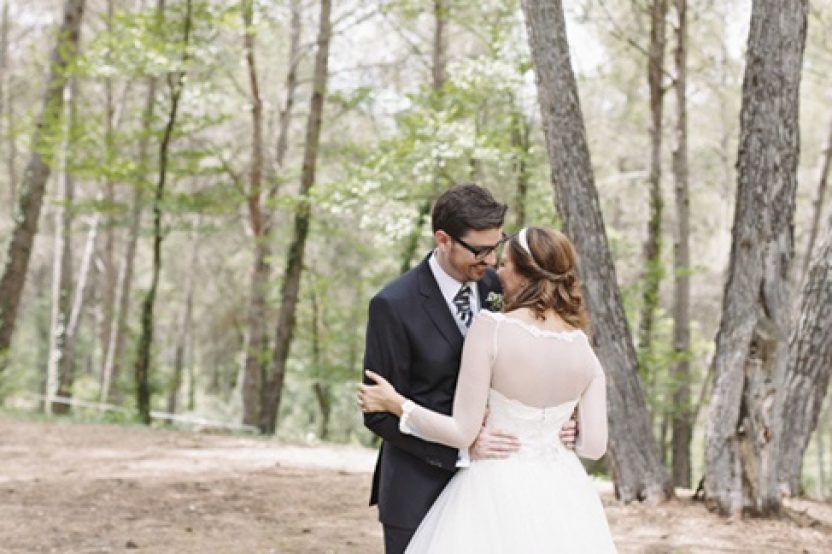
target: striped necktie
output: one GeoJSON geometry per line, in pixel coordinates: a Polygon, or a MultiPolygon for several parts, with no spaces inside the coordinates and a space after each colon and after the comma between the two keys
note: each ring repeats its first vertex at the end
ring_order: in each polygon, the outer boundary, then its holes
{"type": "Polygon", "coordinates": [[[462,322],[466,328],[470,327],[473,317],[473,312],[471,308],[471,299],[472,291],[469,285],[464,284],[453,299],[453,303],[456,307],[457,311],[457,316],[462,322]]]}

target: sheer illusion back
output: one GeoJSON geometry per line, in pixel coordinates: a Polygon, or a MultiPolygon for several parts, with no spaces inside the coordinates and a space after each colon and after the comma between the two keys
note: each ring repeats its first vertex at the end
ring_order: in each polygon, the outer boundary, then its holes
{"type": "MultiPolygon", "coordinates": [[[[488,426],[522,434],[534,430],[547,445],[561,446],[557,440],[557,430],[569,417],[576,402],[578,407],[579,435],[575,450],[584,457],[597,458],[605,453],[607,438],[605,380],[602,368],[589,343],[587,336],[581,331],[549,331],[506,314],[481,312],[472,325],[466,337],[452,415],[448,417],[407,402],[401,422],[402,430],[429,440],[461,448],[468,448],[476,438],[488,405],[493,407],[488,426]]],[[[522,443],[529,446],[538,441],[526,441],[522,443]]]]}

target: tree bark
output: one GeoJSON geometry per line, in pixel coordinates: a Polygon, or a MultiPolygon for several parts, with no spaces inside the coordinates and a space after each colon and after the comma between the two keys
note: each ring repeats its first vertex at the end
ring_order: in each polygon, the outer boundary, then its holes
{"type": "Polygon", "coordinates": [[[801,494],[800,480],[803,458],[811,436],[817,427],[820,413],[832,374],[832,220],[831,216],[824,241],[813,259],[801,295],[799,316],[790,338],[788,363],[782,391],[782,399],[778,403],[782,410],[782,429],[778,467],[780,489],[792,495],[801,494]]]}
{"type": "Polygon", "coordinates": [[[68,96],[68,109],[61,174],[59,179],[63,184],[63,205],[57,210],[53,282],[52,328],[51,335],[49,365],[47,369],[47,401],[45,405],[47,412],[56,411],[61,414],[70,408],[65,404],[53,404],[53,396],[61,393],[57,390],[59,380],[63,382],[68,364],[66,359],[69,336],[68,329],[70,325],[72,292],[72,233],[74,194],[74,179],[69,170],[68,166],[73,157],[72,139],[74,126],[77,122],[77,80],[73,78],[67,85],[65,92],[68,96]]]}
{"type": "MultiPolygon", "coordinates": [[[[285,98],[283,108],[280,113],[278,138],[276,144],[275,165],[280,173],[284,168],[285,158],[288,147],[288,141],[289,129],[294,106],[294,100],[298,82],[297,71],[301,56],[301,49],[300,44],[302,28],[301,20],[302,12],[302,6],[300,0],[291,0],[291,22],[289,60],[288,69],[285,81],[285,98]]],[[[281,179],[276,178],[270,192],[270,201],[274,201],[277,191],[277,185],[281,179]]],[[[273,222],[271,217],[269,223],[273,222]]]]}
{"type": "Polygon", "coordinates": [[[652,432],[645,399],[638,380],[637,358],[622,305],[593,176],[576,83],[571,64],[562,5],[559,0],[523,0],[533,63],[536,69],[538,94],[551,169],[551,177],[559,216],[580,254],[579,267],[588,311],[592,320],[593,342],[607,373],[610,434],[609,459],[617,494],[624,501],[642,499],[657,501],[674,496],[670,479],[660,460],[659,450],[652,432]]]}
{"type": "Polygon", "coordinates": [[[267,364],[269,343],[266,329],[267,311],[267,288],[271,271],[270,258],[270,238],[267,234],[266,223],[267,216],[262,201],[263,149],[263,103],[260,95],[255,53],[255,38],[253,26],[254,0],[242,0],[244,50],[248,72],[252,110],[252,136],[249,189],[247,202],[254,254],[250,278],[246,341],[242,384],[243,424],[257,425],[259,421],[261,390],[267,364]]]}
{"type": "Polygon", "coordinates": [[[511,101],[513,108],[511,118],[512,125],[511,130],[511,141],[515,180],[515,228],[520,229],[526,225],[526,200],[528,192],[529,177],[528,163],[531,148],[530,137],[531,126],[517,104],[516,98],[512,94],[511,101]]]}
{"type": "MultiPolygon", "coordinates": [[[[71,398],[75,369],[75,351],[77,335],[84,309],[92,295],[95,281],[93,277],[96,271],[94,260],[101,216],[100,212],[92,216],[90,227],[88,231],[85,247],[74,292],[72,296],[73,300],[64,335],[62,347],[59,354],[57,397],[71,398]]],[[[53,402],[52,413],[64,414],[70,411],[70,405],[60,402],[53,402]]]]}
{"type": "Polygon", "coordinates": [[[821,159],[819,167],[819,175],[816,196],[813,202],[813,213],[806,250],[802,267],[801,275],[805,278],[813,255],[814,246],[816,241],[825,200],[828,178],[832,161],[832,120],[830,124],[826,141],[821,155],[821,159]]]}
{"type": "Polygon", "coordinates": [[[644,263],[641,313],[639,319],[639,350],[640,364],[649,395],[654,387],[655,377],[649,364],[647,363],[652,344],[654,320],[659,300],[659,286],[664,273],[661,261],[663,200],[661,188],[662,147],[663,131],[663,104],[664,98],[663,79],[666,42],[666,32],[667,0],[653,0],[651,10],[651,26],[647,68],[650,116],[649,218],[647,228],[647,237],[643,249],[644,263]]]}
{"type": "Polygon", "coordinates": [[[153,313],[161,266],[161,246],[164,237],[162,227],[162,203],[164,199],[167,175],[169,149],[176,121],[181,95],[184,88],[187,65],[190,59],[189,44],[192,25],[192,0],[186,0],[186,10],[184,24],[182,57],[181,62],[182,69],[175,73],[168,74],[167,79],[171,97],[167,121],[159,148],[159,172],[153,204],[153,257],[151,285],[143,300],[141,318],[141,333],[139,338],[136,361],[134,368],[138,415],[145,424],[150,424],[150,359],[153,337],[154,317],[153,313]]]}
{"type": "Polygon", "coordinates": [[[46,183],[50,173],[54,155],[52,144],[60,128],[64,98],[63,91],[67,81],[67,69],[77,55],[81,25],[85,0],[65,0],[63,18],[50,60],[50,67],[40,115],[32,137],[30,157],[24,174],[14,228],[7,252],[6,263],[0,282],[0,374],[5,367],[4,359],[9,348],[37,227],[46,183]]]}
{"type": "MultiPolygon", "coordinates": [[[[114,312],[111,318],[100,390],[100,402],[109,401],[112,384],[117,380],[120,373],[129,313],[134,264],[140,230],[143,201],[143,185],[148,174],[150,137],[152,133],[158,79],[150,76],[147,80],[147,91],[142,117],[142,133],[138,144],[136,176],[131,203],[130,221],[124,257],[120,268],[114,303],[114,312]]],[[[156,17],[160,25],[164,15],[165,0],[157,0],[156,17]]]]}
{"type": "Polygon", "coordinates": [[[328,74],[328,64],[331,33],[331,0],[321,0],[319,27],[317,42],[318,46],[314,68],[313,87],[307,124],[305,146],[299,194],[301,201],[295,214],[293,235],[287,256],[281,295],[281,301],[275,336],[271,371],[268,379],[265,403],[261,412],[260,430],[264,433],[271,434],[275,432],[285,377],[286,364],[294,330],[297,303],[306,242],[311,221],[311,208],[309,194],[315,182],[317,158],[328,74]]]}
{"type": "Polygon", "coordinates": [[[687,73],[687,0],[675,0],[677,19],[674,59],[676,74],[674,85],[677,115],[676,120],[676,147],[674,151],[672,164],[675,190],[676,224],[674,251],[673,347],[675,359],[670,371],[672,387],[672,477],[675,486],[691,488],[691,443],[693,431],[693,417],[691,403],[691,391],[690,344],[691,340],[690,319],[690,211],[688,172],[686,77],[687,73]]]}
{"type": "Polygon", "coordinates": [[[778,513],[781,506],[774,456],[780,425],[772,410],[775,391],[783,375],[790,315],[788,277],[793,251],[793,225],[799,142],[798,104],[800,76],[806,33],[806,0],[754,0],[752,7],[740,124],[740,143],[738,159],[738,187],[728,276],[714,358],[714,379],[706,431],[705,490],[707,506],[727,515],[739,515],[744,511],[763,516],[778,513]]]}
{"type": "MultiPolygon", "coordinates": [[[[115,260],[116,225],[109,209],[105,221],[102,267],[101,294],[102,322],[98,334],[101,345],[102,351],[106,350],[115,310],[116,294],[118,277],[115,260]]],[[[105,80],[105,159],[106,167],[113,167],[115,156],[115,107],[113,87],[113,79],[108,76],[105,80]]],[[[115,191],[115,183],[112,177],[112,173],[108,171],[105,180],[105,205],[111,207],[115,205],[116,198],[115,191]]],[[[109,37],[113,35],[114,0],[107,0],[106,7],[106,31],[109,37]]],[[[111,63],[109,50],[106,57],[108,64],[111,63]]],[[[106,357],[102,368],[106,363],[106,357]]]]}
{"type": "MultiPolygon", "coordinates": [[[[56,391],[59,369],[62,365],[62,357],[65,351],[72,293],[72,229],[74,194],[74,180],[67,170],[67,163],[71,158],[69,141],[71,136],[73,107],[67,119],[69,128],[64,137],[64,151],[62,163],[62,174],[59,180],[63,184],[62,201],[56,212],[53,264],[52,299],[48,363],[46,377],[46,401],[43,406],[49,414],[53,407],[53,397],[56,391]]],[[[70,106],[74,106],[76,99],[71,96],[69,100],[70,106]]],[[[68,93],[74,95],[74,87],[70,85],[68,93]]]]}
{"type": "Polygon", "coordinates": [[[312,310],[311,327],[312,349],[312,358],[311,362],[314,373],[319,377],[313,384],[313,388],[320,412],[318,431],[318,437],[322,440],[327,440],[328,436],[329,424],[331,409],[330,385],[325,380],[325,368],[322,364],[321,358],[320,335],[320,304],[318,300],[318,295],[313,291],[311,298],[312,310]]]}

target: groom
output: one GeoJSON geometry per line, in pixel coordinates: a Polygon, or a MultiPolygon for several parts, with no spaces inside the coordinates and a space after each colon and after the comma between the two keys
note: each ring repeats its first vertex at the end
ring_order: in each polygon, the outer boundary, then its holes
{"type": "MultiPolygon", "coordinates": [[[[464,337],[475,315],[486,306],[486,299],[502,291],[492,266],[496,263],[496,249],[505,241],[501,229],[507,207],[496,201],[488,190],[475,184],[458,184],[438,197],[432,212],[432,224],[436,247],[421,263],[386,286],[370,301],[364,365],[386,378],[401,394],[430,409],[451,414],[464,337]]],[[[419,524],[457,468],[467,466],[470,458],[505,457],[519,448],[519,442],[513,435],[483,428],[468,453],[399,432],[399,418],[389,413],[368,413],[363,415],[365,425],[383,439],[373,479],[370,505],[378,504],[379,518],[383,525],[386,554],[403,552],[419,524]]],[[[561,440],[570,445],[574,445],[575,423],[570,421],[561,433],[561,440]]]]}

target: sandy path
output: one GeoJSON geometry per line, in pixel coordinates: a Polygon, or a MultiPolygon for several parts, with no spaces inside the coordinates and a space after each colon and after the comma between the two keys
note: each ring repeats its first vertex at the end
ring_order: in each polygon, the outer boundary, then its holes
{"type": "MultiPolygon", "coordinates": [[[[264,553],[380,553],[380,529],[366,501],[375,454],[367,449],[333,445],[306,447],[282,445],[274,441],[130,427],[31,421],[0,417],[0,552],[102,553],[136,549],[147,552],[264,553]]],[[[708,513],[701,504],[680,500],[657,507],[620,504],[613,499],[608,486],[600,484],[615,539],[622,552],[832,552],[832,505],[792,501],[789,506],[806,513],[799,523],[792,520],[730,522],[708,513]]]]}

